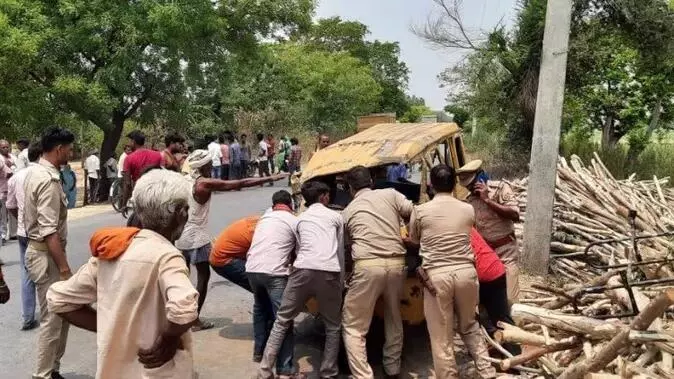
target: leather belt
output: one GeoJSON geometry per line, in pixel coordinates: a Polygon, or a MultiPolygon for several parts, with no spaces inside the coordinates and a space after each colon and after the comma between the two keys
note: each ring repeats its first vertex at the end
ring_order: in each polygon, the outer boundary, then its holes
{"type": "Polygon", "coordinates": [[[513,232],[510,234],[504,237],[494,240],[486,240],[487,244],[493,249],[497,249],[504,246],[516,241],[516,238],[513,232]]]}

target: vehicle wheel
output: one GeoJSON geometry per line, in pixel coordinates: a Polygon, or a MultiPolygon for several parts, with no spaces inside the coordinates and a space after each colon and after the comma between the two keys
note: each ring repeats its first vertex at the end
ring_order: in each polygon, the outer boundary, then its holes
{"type": "Polygon", "coordinates": [[[118,212],[121,212],[123,207],[122,208],[121,199],[120,186],[118,181],[117,181],[113,183],[113,187],[111,191],[110,198],[110,202],[114,210],[118,212]]]}

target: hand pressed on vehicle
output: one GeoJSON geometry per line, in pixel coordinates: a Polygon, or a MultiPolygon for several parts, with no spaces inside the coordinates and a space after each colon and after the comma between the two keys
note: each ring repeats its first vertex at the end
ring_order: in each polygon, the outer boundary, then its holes
{"type": "Polygon", "coordinates": [[[152,347],[148,349],[139,349],[138,353],[139,361],[145,368],[150,369],[159,367],[165,364],[172,359],[173,359],[177,351],[183,349],[182,342],[180,336],[168,336],[160,335],[155,341],[152,347]]]}

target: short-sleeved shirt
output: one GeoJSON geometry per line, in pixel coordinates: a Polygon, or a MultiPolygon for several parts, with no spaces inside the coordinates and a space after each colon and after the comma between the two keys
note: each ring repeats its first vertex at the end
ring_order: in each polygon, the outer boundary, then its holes
{"type": "Polygon", "coordinates": [[[275,152],[276,146],[276,140],[274,139],[267,139],[266,141],[268,148],[268,156],[271,157],[275,156],[276,150],[275,152]]]}
{"type": "Polygon", "coordinates": [[[497,279],[506,273],[505,266],[496,253],[486,242],[475,228],[472,228],[471,233],[471,244],[475,257],[475,264],[479,282],[489,282],[497,279]]]}
{"type": "Polygon", "coordinates": [[[439,193],[429,202],[416,206],[410,221],[410,239],[420,244],[420,255],[423,259],[422,264],[423,269],[430,269],[444,267],[474,266],[474,256],[470,243],[470,234],[475,218],[472,206],[454,198],[451,194],[439,193]]]}
{"type": "Polygon", "coordinates": [[[7,196],[8,188],[8,182],[9,178],[13,174],[13,170],[14,164],[11,158],[3,157],[5,156],[0,155],[0,200],[5,200],[7,196]]]}
{"type": "Polygon", "coordinates": [[[212,266],[221,267],[227,265],[234,259],[245,259],[252,242],[253,237],[256,226],[260,218],[259,216],[251,216],[239,220],[233,223],[223,230],[214,243],[210,254],[209,261],[212,266]]]}
{"type": "Polygon", "coordinates": [[[16,162],[16,170],[17,172],[23,169],[28,167],[30,163],[28,156],[28,149],[24,149],[18,154],[15,164],[16,162]]]}
{"type": "MultiPolygon", "coordinates": [[[[475,225],[478,231],[487,242],[499,240],[514,233],[514,225],[513,221],[503,218],[494,211],[483,201],[478,196],[470,194],[466,201],[472,205],[475,211],[475,216],[476,220],[475,225]]],[[[502,182],[499,183],[489,182],[489,197],[497,203],[510,208],[519,212],[519,208],[517,200],[509,184],[502,182]],[[493,188],[497,183],[495,191],[493,188]]]]}
{"type": "Polygon", "coordinates": [[[223,143],[224,144],[220,144],[221,152],[221,161],[222,165],[229,165],[230,163],[230,156],[229,147],[228,145],[223,143]]]}
{"type": "Polygon", "coordinates": [[[144,229],[136,235],[124,253],[118,259],[108,260],[91,257],[69,280],[56,283],[49,288],[47,299],[49,311],[58,313],[69,312],[97,302],[97,379],[126,378],[191,378],[193,370],[191,331],[181,335],[183,349],[179,350],[171,361],[156,369],[145,369],[136,356],[140,349],[149,349],[170,322],[180,325],[191,323],[198,318],[197,307],[198,293],[190,282],[188,270],[182,255],[167,239],[152,231],[144,229]]]}
{"type": "Polygon", "coordinates": [[[247,144],[240,144],[241,154],[241,160],[244,161],[250,161],[251,159],[251,150],[249,145],[247,144]]]}
{"type": "Polygon", "coordinates": [[[230,145],[230,164],[233,165],[237,166],[241,164],[242,157],[241,154],[241,147],[239,143],[235,142],[230,145]]]}
{"type": "Polygon", "coordinates": [[[141,148],[128,155],[124,161],[124,167],[123,171],[128,173],[133,182],[136,182],[147,167],[161,166],[163,162],[163,158],[160,152],[144,148],[141,148]]]}
{"type": "Polygon", "coordinates": [[[290,212],[282,210],[275,210],[264,214],[257,223],[250,248],[247,255],[246,268],[246,272],[261,273],[276,276],[284,276],[289,274],[289,268],[285,265],[296,246],[296,234],[298,218],[290,212]]]}
{"type": "Polygon", "coordinates": [[[298,247],[297,252],[297,257],[293,265],[296,268],[317,270],[333,272],[341,272],[344,266],[343,237],[344,222],[340,214],[327,208],[323,204],[317,203],[312,205],[298,217],[297,230],[298,247]]]}
{"type": "Polygon", "coordinates": [[[295,168],[300,167],[301,163],[302,155],[302,150],[300,146],[299,145],[295,145],[291,147],[290,152],[290,162],[295,168]]]}
{"type": "Polygon", "coordinates": [[[27,238],[34,241],[42,242],[48,236],[57,232],[64,247],[67,240],[67,199],[62,187],[59,172],[50,162],[44,159],[40,159],[39,164],[29,170],[24,183],[25,204],[24,209],[24,224],[27,238]]]}
{"type": "Polygon", "coordinates": [[[24,190],[25,180],[31,166],[36,164],[29,164],[29,167],[18,172],[9,179],[8,186],[8,196],[6,205],[8,209],[17,209],[17,235],[21,237],[26,237],[24,222],[25,193],[24,190]]]}
{"type": "Polygon", "coordinates": [[[85,169],[87,170],[87,174],[89,178],[97,179],[98,177],[98,171],[100,171],[100,159],[95,155],[91,155],[85,159],[85,169]]]}
{"type": "Polygon", "coordinates": [[[210,155],[212,160],[212,164],[214,167],[218,167],[222,165],[222,160],[221,162],[222,154],[220,144],[214,141],[214,142],[209,143],[208,147],[208,151],[210,155]]]}
{"type": "Polygon", "coordinates": [[[123,152],[120,156],[118,164],[117,172],[117,176],[120,178],[123,176],[124,168],[125,161],[127,156],[126,152],[123,152]]]}
{"type": "Polygon", "coordinates": [[[378,190],[364,189],[359,191],[351,202],[342,213],[345,223],[347,240],[351,243],[353,260],[378,258],[403,257],[406,253],[406,249],[403,243],[401,233],[401,221],[410,217],[414,205],[400,193],[392,189],[382,189],[378,190]]]}
{"type": "Polygon", "coordinates": [[[263,140],[258,143],[259,149],[257,159],[260,161],[267,161],[268,159],[268,155],[269,147],[266,142],[263,140]]]}

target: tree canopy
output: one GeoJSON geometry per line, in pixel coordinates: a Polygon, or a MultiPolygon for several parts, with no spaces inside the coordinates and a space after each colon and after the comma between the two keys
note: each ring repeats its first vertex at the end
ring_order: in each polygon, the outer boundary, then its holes
{"type": "MultiPolygon", "coordinates": [[[[674,47],[674,11],[665,0],[646,1],[634,0],[575,0],[570,40],[563,125],[565,130],[578,129],[602,131],[602,144],[607,147],[614,146],[622,137],[627,137],[634,155],[641,151],[655,130],[672,126],[674,95],[672,62],[674,47]]],[[[521,142],[523,147],[530,146],[535,109],[547,0],[519,0],[514,26],[510,30],[499,24],[489,31],[477,30],[463,24],[461,0],[433,0],[439,6],[427,25],[414,29],[418,35],[433,44],[444,48],[459,49],[468,53],[465,60],[441,73],[440,80],[449,92],[449,102],[465,109],[487,128],[507,129],[512,140],[521,142]]]]}

